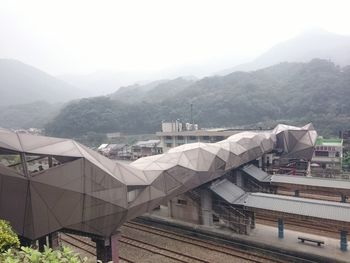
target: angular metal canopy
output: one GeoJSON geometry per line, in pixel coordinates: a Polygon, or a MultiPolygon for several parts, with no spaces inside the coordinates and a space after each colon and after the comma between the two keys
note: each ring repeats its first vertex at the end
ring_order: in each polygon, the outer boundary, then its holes
{"type": "Polygon", "coordinates": [[[291,126],[279,125],[271,132],[244,132],[236,134],[223,141],[216,143],[194,143],[177,147],[164,154],[142,158],[128,165],[110,160],[94,151],[72,140],[22,134],[0,129],[0,218],[9,220],[19,235],[34,240],[60,229],[67,229],[105,237],[110,236],[126,221],[153,209],[164,201],[219,177],[227,171],[249,162],[278,147],[282,147],[285,154],[294,155],[301,154],[306,157],[315,143],[317,135],[311,125],[300,128],[291,126]]]}

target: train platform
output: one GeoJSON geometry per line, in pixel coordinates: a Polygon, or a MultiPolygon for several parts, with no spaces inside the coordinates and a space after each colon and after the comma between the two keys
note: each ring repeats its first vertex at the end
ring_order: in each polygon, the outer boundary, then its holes
{"type": "Polygon", "coordinates": [[[278,234],[277,221],[276,223],[276,227],[268,226],[260,224],[256,224],[256,228],[251,231],[249,235],[243,235],[235,233],[225,228],[225,229],[218,226],[206,226],[193,224],[167,217],[166,215],[148,214],[143,217],[159,223],[190,230],[207,235],[211,235],[220,237],[237,242],[241,242],[245,244],[250,244],[265,249],[271,249],[283,254],[295,255],[297,257],[303,257],[313,260],[309,262],[350,262],[350,251],[344,252],[340,250],[340,240],[338,239],[321,236],[285,229],[283,239],[278,239],[278,234]],[[300,236],[324,241],[324,244],[320,246],[314,243],[308,243],[306,240],[303,244],[298,238],[300,236]]]}

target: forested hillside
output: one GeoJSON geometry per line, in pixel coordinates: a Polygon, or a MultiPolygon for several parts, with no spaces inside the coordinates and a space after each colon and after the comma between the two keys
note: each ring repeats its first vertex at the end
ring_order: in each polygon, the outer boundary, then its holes
{"type": "Polygon", "coordinates": [[[147,94],[154,94],[135,101],[127,99],[137,95],[137,89],[123,98],[113,97],[103,97],[84,99],[70,104],[63,109],[57,117],[46,126],[48,134],[58,136],[79,136],[91,131],[103,133],[113,131],[121,131],[131,133],[149,133],[159,130],[161,121],[180,119],[188,122],[190,118],[190,103],[194,105],[194,119],[202,127],[229,127],[247,125],[266,125],[282,120],[292,123],[304,123],[312,121],[321,133],[337,133],[338,128],[349,128],[350,112],[350,67],[341,68],[328,61],[316,59],[308,63],[283,63],[264,69],[252,72],[237,72],[221,77],[209,77],[194,82],[187,86],[178,89],[169,87],[168,91],[162,82],[162,92],[154,92],[158,86],[148,90],[147,94]]]}

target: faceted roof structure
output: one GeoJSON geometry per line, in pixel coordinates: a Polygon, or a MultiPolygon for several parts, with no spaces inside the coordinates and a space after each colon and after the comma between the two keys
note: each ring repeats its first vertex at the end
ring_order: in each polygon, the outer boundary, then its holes
{"type": "Polygon", "coordinates": [[[301,127],[297,127],[279,124],[273,131],[277,136],[277,143],[276,148],[284,150],[283,151],[282,157],[289,158],[298,158],[307,160],[311,160],[313,154],[314,148],[317,138],[317,133],[311,123],[301,127]]]}
{"type": "Polygon", "coordinates": [[[236,168],[261,156],[265,153],[271,152],[278,144],[286,154],[308,153],[308,149],[314,145],[317,135],[312,126],[296,127],[279,125],[273,131],[263,132],[244,132],[236,134],[223,141],[215,143],[193,143],[177,147],[164,154],[142,158],[128,165],[110,160],[90,149],[72,140],[16,133],[0,129],[0,218],[9,220],[19,235],[34,240],[57,230],[66,229],[104,237],[110,236],[126,221],[153,209],[161,203],[171,198],[219,177],[229,170],[236,168]]]}

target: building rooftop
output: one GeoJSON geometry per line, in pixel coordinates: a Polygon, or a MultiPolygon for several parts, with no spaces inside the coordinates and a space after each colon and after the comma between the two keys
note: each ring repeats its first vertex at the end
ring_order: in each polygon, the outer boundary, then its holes
{"type": "Polygon", "coordinates": [[[159,141],[161,140],[148,140],[146,141],[140,141],[136,142],[133,146],[146,147],[154,147],[161,142],[159,141]]]}
{"type": "Polygon", "coordinates": [[[222,198],[230,203],[233,203],[243,195],[245,194],[245,191],[244,191],[236,185],[232,183],[226,179],[223,179],[212,184],[210,187],[211,190],[222,198]]]}
{"type": "Polygon", "coordinates": [[[316,141],[316,146],[342,146],[343,144],[343,139],[337,138],[326,139],[321,136],[319,136],[316,141]]]}
{"type": "Polygon", "coordinates": [[[303,185],[319,187],[338,189],[345,189],[350,191],[350,181],[348,180],[338,180],[322,178],[309,177],[301,176],[279,175],[272,175],[271,179],[271,183],[282,183],[299,185],[303,185]]]}
{"type": "Polygon", "coordinates": [[[251,164],[243,167],[242,170],[243,171],[254,178],[259,181],[266,182],[270,182],[271,175],[268,174],[261,169],[257,167],[256,166],[251,164]]]}
{"type": "Polygon", "coordinates": [[[350,222],[350,204],[346,203],[333,202],[329,201],[323,201],[312,199],[303,198],[261,193],[250,193],[243,196],[234,203],[239,204],[249,207],[280,212],[285,213],[295,214],[312,217],[345,222],[350,222]]]}

